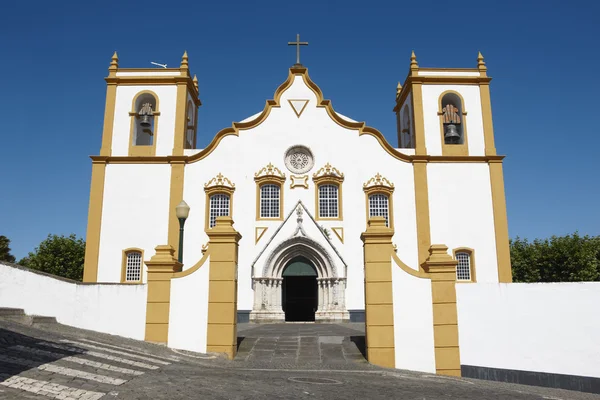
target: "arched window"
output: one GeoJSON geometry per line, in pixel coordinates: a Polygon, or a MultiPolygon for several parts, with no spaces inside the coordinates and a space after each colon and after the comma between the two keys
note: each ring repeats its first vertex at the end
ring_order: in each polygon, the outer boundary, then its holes
{"type": "Polygon", "coordinates": [[[378,173],[363,185],[363,189],[366,195],[367,215],[367,222],[374,217],[384,217],[387,227],[392,228],[394,227],[393,207],[393,201],[392,197],[394,190],[394,185],[387,179],[378,173]]]}
{"type": "Polygon", "coordinates": [[[280,189],[279,185],[273,184],[265,184],[260,187],[260,218],[280,218],[280,189]]]}
{"type": "Polygon", "coordinates": [[[143,250],[135,248],[131,248],[123,251],[123,257],[122,274],[121,281],[125,283],[141,283],[142,279],[143,257],[143,250]]]}
{"type": "Polygon", "coordinates": [[[414,135],[411,122],[410,113],[408,105],[405,105],[402,112],[401,127],[402,125],[401,132],[401,148],[415,148],[415,144],[414,135]]]}
{"type": "Polygon", "coordinates": [[[133,146],[152,146],[155,139],[155,113],[157,109],[157,100],[151,93],[144,93],[136,98],[134,112],[136,113],[135,118],[133,141],[133,146]]]}
{"type": "Polygon", "coordinates": [[[230,216],[230,195],[222,193],[218,193],[210,196],[209,217],[209,227],[211,228],[216,225],[216,218],[222,216],[230,216]]]}
{"type": "Polygon", "coordinates": [[[322,184],[318,186],[319,195],[318,204],[319,209],[318,212],[319,218],[338,218],[339,214],[338,201],[338,186],[333,184],[322,184]]]}
{"type": "Polygon", "coordinates": [[[217,217],[223,217],[232,216],[232,197],[235,190],[235,185],[227,178],[220,173],[205,184],[206,202],[205,230],[212,229],[216,224],[217,217]]]}
{"type": "Polygon", "coordinates": [[[474,250],[467,248],[459,248],[453,250],[455,258],[458,263],[456,267],[456,280],[460,281],[475,282],[474,256],[474,250]]]}
{"type": "Polygon", "coordinates": [[[441,103],[441,110],[440,112],[442,121],[444,144],[449,145],[457,145],[464,144],[465,140],[463,118],[463,107],[461,99],[456,93],[450,92],[442,96],[441,103]]]}
{"type": "Polygon", "coordinates": [[[379,193],[369,195],[369,218],[374,217],[384,217],[386,221],[386,226],[389,227],[389,197],[385,194],[379,193]]]}
{"type": "Polygon", "coordinates": [[[254,178],[256,183],[256,220],[267,219],[283,219],[283,185],[286,179],[280,169],[270,163],[256,173],[254,178]]]}

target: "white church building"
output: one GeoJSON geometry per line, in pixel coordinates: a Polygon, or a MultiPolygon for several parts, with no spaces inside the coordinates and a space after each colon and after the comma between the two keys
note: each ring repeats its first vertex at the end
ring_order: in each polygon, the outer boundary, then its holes
{"type": "Polygon", "coordinates": [[[390,144],[378,130],[337,112],[299,61],[281,74],[283,82],[259,112],[216,133],[205,149],[196,148],[198,109],[201,105],[198,80],[190,72],[186,53],[179,68],[119,68],[116,52],[109,69],[101,153],[91,157],[93,164],[84,281],[141,284],[148,279],[144,261],[149,260],[158,244],[170,244],[178,253],[180,228],[175,207],[184,200],[190,210],[185,223],[182,258],[184,271],[202,259],[208,235],[219,216],[230,216],[242,238],[239,243],[237,304],[239,321],[362,321],[364,317],[364,262],[362,235],[370,217],[384,216],[386,225],[394,230],[393,242],[397,256],[414,271],[421,271],[431,243],[445,243],[458,263],[455,278],[461,282],[511,282],[502,158],[495,151],[487,67],[480,53],[475,68],[453,69],[420,68],[413,52],[404,84],[398,84],[395,104],[391,104],[397,121],[397,143],[390,144]]]}

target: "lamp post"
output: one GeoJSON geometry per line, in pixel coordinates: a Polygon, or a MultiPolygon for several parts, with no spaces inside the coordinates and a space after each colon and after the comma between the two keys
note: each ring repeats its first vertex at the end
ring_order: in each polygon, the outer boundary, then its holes
{"type": "Polygon", "coordinates": [[[182,200],[176,207],[176,215],[179,221],[180,229],[179,241],[178,260],[181,264],[183,261],[183,244],[184,226],[185,222],[189,215],[190,208],[186,202],[182,200]]]}

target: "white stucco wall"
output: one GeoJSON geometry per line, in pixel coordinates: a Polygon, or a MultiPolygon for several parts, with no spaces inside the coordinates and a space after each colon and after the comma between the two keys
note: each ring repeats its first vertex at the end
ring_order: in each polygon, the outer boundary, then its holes
{"type": "Polygon", "coordinates": [[[171,297],[169,319],[168,346],[174,348],[198,352],[206,354],[207,336],[208,306],[209,284],[210,255],[203,265],[188,276],[171,279],[171,297]]]}
{"type": "Polygon", "coordinates": [[[498,282],[497,261],[493,212],[489,166],[482,163],[444,163],[438,164],[430,163],[427,165],[429,196],[431,244],[446,244],[450,250],[460,247],[468,247],[474,249],[474,261],[477,282],[498,282]]]}
{"type": "MultiPolygon", "coordinates": [[[[171,167],[167,164],[108,164],[106,168],[98,267],[98,282],[120,282],[122,266],[122,251],[127,248],[134,247],[144,249],[144,260],[149,260],[154,254],[154,248],[158,245],[167,243],[171,167]]],[[[142,281],[146,283],[146,268],[144,264],[142,281]]]]}
{"type": "MultiPolygon", "coordinates": [[[[143,91],[152,91],[157,95],[159,116],[157,121],[155,138],[156,142],[156,156],[163,156],[172,154],[174,138],[176,107],[176,97],[177,89],[176,85],[138,85],[134,86],[117,86],[115,104],[115,110],[113,126],[112,151],[112,156],[127,156],[129,151],[131,124],[131,117],[128,113],[132,111],[132,103],[137,94],[143,91]]],[[[143,74],[136,73],[138,76],[143,74]]]]}
{"type": "Polygon", "coordinates": [[[587,283],[489,284],[457,284],[459,336],[461,364],[506,369],[595,377],[600,377],[600,321],[598,310],[600,302],[600,282],[587,283]]]}
{"type": "Polygon", "coordinates": [[[26,314],[56,317],[57,322],[76,327],[140,340],[144,340],[146,310],[147,290],[147,285],[109,284],[80,284],[58,279],[45,275],[14,267],[0,263],[0,307],[19,308],[24,309],[26,314]]]}
{"type": "Polygon", "coordinates": [[[435,373],[435,361],[433,327],[433,315],[431,298],[431,281],[409,275],[400,268],[392,258],[392,276],[393,298],[394,326],[395,360],[396,368],[410,370],[435,373]]]}
{"type": "Polygon", "coordinates": [[[485,155],[485,148],[484,141],[480,92],[479,86],[473,85],[422,85],[422,91],[425,139],[427,151],[429,155],[442,155],[442,138],[440,130],[440,118],[438,114],[439,108],[439,98],[442,93],[446,91],[454,91],[460,94],[464,100],[463,110],[467,112],[466,119],[466,130],[468,138],[468,147],[470,156],[481,156],[485,155]]]}
{"type": "Polygon", "coordinates": [[[348,277],[346,293],[347,309],[364,309],[363,260],[361,234],[366,228],[366,201],[362,185],[379,172],[395,185],[394,200],[394,215],[396,230],[394,241],[399,247],[398,252],[409,266],[417,268],[417,246],[413,172],[411,164],[400,161],[390,156],[373,136],[359,135],[357,130],[346,129],[333,121],[324,108],[317,107],[315,94],[304,83],[302,77],[296,76],[293,85],[282,94],[279,108],[273,108],[265,121],[253,129],[240,131],[239,136],[226,136],[208,157],[186,165],[185,175],[184,198],[192,209],[186,224],[184,259],[186,268],[201,259],[201,245],[209,241],[204,231],[206,197],[202,186],[220,172],[236,185],[233,197],[233,214],[234,226],[242,235],[239,250],[238,310],[251,310],[253,302],[250,265],[282,221],[256,220],[256,185],[253,175],[270,162],[286,174],[287,179],[283,187],[284,206],[283,215],[287,215],[300,199],[315,216],[315,187],[311,176],[328,162],[346,175],[342,186],[343,198],[343,221],[318,220],[318,224],[327,228],[344,227],[344,244],[332,233],[332,241],[348,265],[348,277]],[[287,149],[297,143],[311,148],[315,161],[314,168],[308,172],[309,188],[290,188],[290,172],[285,167],[284,156],[287,149]],[[288,99],[308,99],[309,103],[299,119],[288,103],[288,99]],[[255,245],[255,227],[268,227],[267,231],[260,241],[255,245]]]}

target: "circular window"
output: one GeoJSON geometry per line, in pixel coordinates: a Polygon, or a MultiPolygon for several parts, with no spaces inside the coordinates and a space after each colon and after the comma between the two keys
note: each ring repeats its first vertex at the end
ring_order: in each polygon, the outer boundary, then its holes
{"type": "Polygon", "coordinates": [[[301,145],[297,145],[288,149],[285,154],[285,164],[289,171],[299,174],[301,173],[305,173],[311,170],[314,165],[314,160],[313,156],[311,152],[307,147],[301,145]]]}

